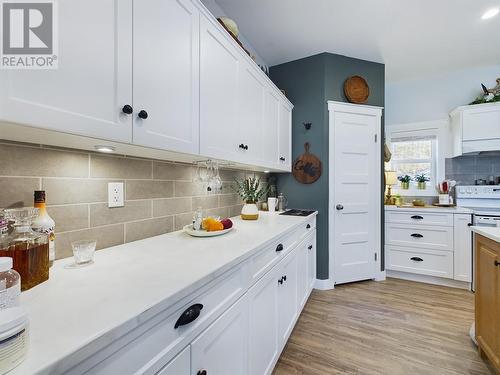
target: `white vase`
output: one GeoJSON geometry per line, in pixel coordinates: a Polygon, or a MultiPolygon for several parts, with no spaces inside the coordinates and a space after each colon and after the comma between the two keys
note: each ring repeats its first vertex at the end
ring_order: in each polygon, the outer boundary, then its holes
{"type": "Polygon", "coordinates": [[[243,207],[241,213],[241,218],[244,220],[257,220],[259,216],[258,206],[254,203],[246,203],[243,207]]]}

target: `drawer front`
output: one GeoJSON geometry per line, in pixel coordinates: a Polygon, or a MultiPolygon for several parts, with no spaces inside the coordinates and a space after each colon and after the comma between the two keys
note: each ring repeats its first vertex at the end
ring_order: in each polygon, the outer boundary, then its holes
{"type": "Polygon", "coordinates": [[[409,247],[414,247],[446,251],[453,251],[453,227],[425,226],[415,226],[392,224],[386,224],[386,245],[409,247]]]}
{"type": "Polygon", "coordinates": [[[179,349],[187,345],[236,301],[247,290],[249,277],[247,265],[243,264],[221,277],[221,280],[188,303],[160,321],[134,340],[91,369],[85,374],[121,374],[130,373],[153,374],[158,372],[164,364],[172,359],[173,355],[177,353],[179,349]],[[183,313],[190,307],[197,304],[203,305],[198,317],[190,323],[175,328],[176,324],[183,313]]]}
{"type": "Polygon", "coordinates": [[[401,212],[385,211],[386,218],[386,222],[389,223],[408,224],[417,225],[448,226],[453,227],[453,214],[439,213],[428,213],[420,211],[409,211],[401,212]]]}
{"type": "Polygon", "coordinates": [[[407,248],[401,248],[388,246],[386,249],[386,267],[388,270],[392,270],[433,276],[453,279],[453,253],[449,252],[426,250],[407,248]]]}

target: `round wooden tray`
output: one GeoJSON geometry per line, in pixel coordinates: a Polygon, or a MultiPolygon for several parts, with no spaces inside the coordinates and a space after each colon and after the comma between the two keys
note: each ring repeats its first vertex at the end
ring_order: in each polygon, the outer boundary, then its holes
{"type": "Polygon", "coordinates": [[[348,100],[353,103],[359,104],[366,103],[370,93],[369,87],[366,81],[363,77],[355,75],[349,78],[345,81],[344,86],[344,92],[348,100]]]}

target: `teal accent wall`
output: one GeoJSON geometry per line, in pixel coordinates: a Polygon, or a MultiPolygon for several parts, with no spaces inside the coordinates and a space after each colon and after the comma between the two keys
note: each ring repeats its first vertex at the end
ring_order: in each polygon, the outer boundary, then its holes
{"type": "Polygon", "coordinates": [[[345,80],[352,75],[360,75],[366,79],[370,87],[370,95],[367,105],[384,106],[385,68],[383,64],[366,61],[328,53],[323,53],[317,55],[278,65],[270,68],[270,76],[279,88],[285,90],[288,98],[294,105],[292,120],[292,158],[294,159],[304,152],[304,143],[309,142],[311,147],[310,152],[319,157],[323,165],[323,174],[314,184],[306,185],[298,183],[291,174],[277,174],[277,181],[278,188],[288,199],[288,207],[314,209],[319,212],[317,219],[317,279],[328,279],[328,194],[329,190],[328,181],[328,152],[329,148],[328,139],[328,116],[327,101],[331,100],[348,102],[343,93],[343,85],[345,80]],[[306,131],[303,125],[304,121],[312,123],[311,129],[306,131]]]}

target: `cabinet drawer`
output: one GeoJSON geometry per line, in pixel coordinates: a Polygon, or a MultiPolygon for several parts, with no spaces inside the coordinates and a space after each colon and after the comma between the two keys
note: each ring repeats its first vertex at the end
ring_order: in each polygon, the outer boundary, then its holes
{"type": "Polygon", "coordinates": [[[395,246],[412,247],[449,251],[453,251],[453,227],[425,226],[416,226],[392,224],[388,224],[386,227],[386,244],[395,246]]]}
{"type": "Polygon", "coordinates": [[[303,224],[303,226],[298,229],[297,232],[299,235],[299,241],[305,238],[309,233],[313,232],[316,228],[316,216],[312,216],[314,217],[309,218],[307,222],[303,224]]]}
{"type": "Polygon", "coordinates": [[[448,278],[453,278],[453,252],[447,252],[407,248],[401,248],[388,246],[386,249],[386,267],[388,270],[392,270],[432,276],[448,278]]]}
{"type": "Polygon", "coordinates": [[[236,267],[228,273],[220,277],[216,283],[207,288],[203,288],[198,296],[172,313],[165,312],[166,317],[154,317],[156,324],[150,324],[146,331],[137,335],[135,339],[128,342],[120,349],[85,374],[114,374],[137,373],[154,374],[167,362],[170,361],[173,355],[181,348],[189,344],[199,333],[213,322],[239,298],[248,287],[248,273],[245,263],[241,267],[236,267]],[[198,317],[190,323],[175,328],[179,318],[187,309],[196,304],[202,304],[203,306],[198,317]]]}
{"type": "Polygon", "coordinates": [[[428,213],[420,211],[410,211],[400,212],[386,211],[386,222],[389,223],[407,224],[418,225],[427,225],[448,226],[453,227],[453,214],[437,213],[428,213]]]}

